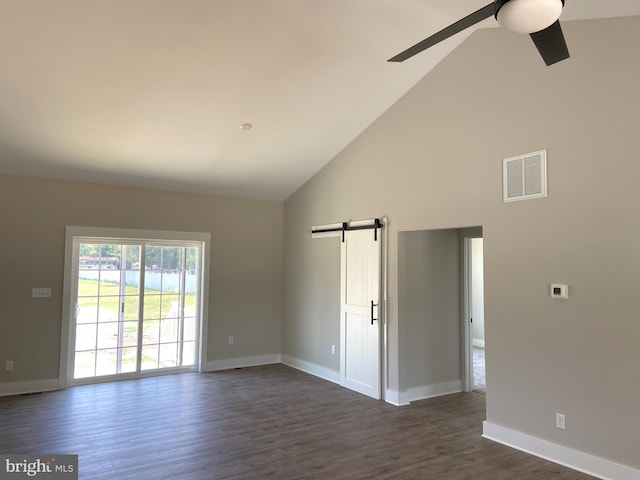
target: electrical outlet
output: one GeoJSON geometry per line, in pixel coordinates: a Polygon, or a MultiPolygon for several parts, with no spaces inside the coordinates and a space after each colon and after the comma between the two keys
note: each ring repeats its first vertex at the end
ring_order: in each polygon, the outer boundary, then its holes
{"type": "Polygon", "coordinates": [[[336,353],[336,347],[333,343],[333,345],[331,345],[331,353],[334,354],[336,353]]]}
{"type": "Polygon", "coordinates": [[[14,361],[12,360],[7,360],[6,363],[6,371],[13,371],[14,369],[14,361]]]}
{"type": "Polygon", "coordinates": [[[234,336],[229,336],[228,339],[228,344],[234,344],[234,336]]]}
{"type": "Polygon", "coordinates": [[[565,415],[560,413],[556,413],[556,428],[560,429],[565,430],[566,425],[565,420],[565,415]]]}

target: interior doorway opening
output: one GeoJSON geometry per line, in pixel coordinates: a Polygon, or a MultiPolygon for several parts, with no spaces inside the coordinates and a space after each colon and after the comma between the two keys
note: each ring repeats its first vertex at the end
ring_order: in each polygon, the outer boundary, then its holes
{"type": "Polygon", "coordinates": [[[407,369],[406,380],[409,402],[455,392],[486,391],[484,357],[484,318],[483,269],[479,268],[483,263],[482,227],[475,227],[398,232],[398,317],[405,331],[407,357],[410,361],[407,369]],[[474,343],[476,355],[481,372],[474,374],[473,364],[474,343]],[[472,332],[472,325],[478,326],[478,332],[472,332]],[[472,313],[475,298],[477,313],[472,313]],[[480,252],[473,255],[472,245],[480,252]],[[472,283],[474,273],[477,282],[472,283]],[[476,268],[472,268],[472,258],[476,268]]]}
{"type": "MultiPolygon", "coordinates": [[[[374,218],[312,227],[312,238],[322,238],[335,237],[341,241],[340,282],[340,361],[339,382],[341,386],[376,399],[384,399],[386,392],[386,309],[386,260],[385,251],[387,242],[386,231],[387,218],[374,218]]],[[[331,352],[335,354],[335,345],[331,352]]]]}

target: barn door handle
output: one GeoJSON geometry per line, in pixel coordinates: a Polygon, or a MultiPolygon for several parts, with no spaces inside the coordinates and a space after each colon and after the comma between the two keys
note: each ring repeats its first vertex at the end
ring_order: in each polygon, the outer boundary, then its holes
{"type": "Polygon", "coordinates": [[[377,303],[376,305],[372,299],[371,304],[371,325],[373,325],[374,321],[376,321],[379,319],[374,318],[374,307],[379,305],[377,303]]]}

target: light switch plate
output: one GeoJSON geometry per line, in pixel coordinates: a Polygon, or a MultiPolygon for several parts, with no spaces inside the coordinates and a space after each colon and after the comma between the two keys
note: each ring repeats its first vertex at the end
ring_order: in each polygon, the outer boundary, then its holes
{"type": "Polygon", "coordinates": [[[51,297],[51,288],[32,288],[32,298],[46,298],[51,297]]]}

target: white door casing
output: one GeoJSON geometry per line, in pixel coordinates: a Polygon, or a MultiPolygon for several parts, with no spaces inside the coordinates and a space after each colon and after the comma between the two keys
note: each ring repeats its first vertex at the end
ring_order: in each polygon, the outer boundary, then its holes
{"type": "Polygon", "coordinates": [[[344,240],[341,245],[341,278],[340,363],[340,385],[376,399],[381,399],[381,333],[383,320],[379,317],[385,309],[380,308],[382,235],[372,229],[354,230],[344,232],[344,240]]]}

